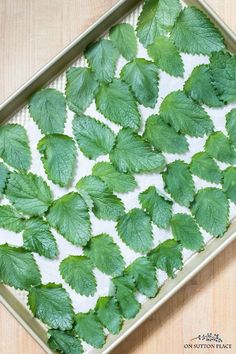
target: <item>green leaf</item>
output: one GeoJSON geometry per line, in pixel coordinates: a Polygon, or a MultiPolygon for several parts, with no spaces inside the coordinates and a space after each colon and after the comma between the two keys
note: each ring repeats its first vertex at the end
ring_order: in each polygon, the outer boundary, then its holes
{"type": "Polygon", "coordinates": [[[225,193],[220,189],[207,187],[209,188],[199,190],[195,197],[194,201],[191,207],[192,214],[195,216],[197,222],[201,227],[214,236],[222,236],[226,230],[228,226],[229,210],[229,204],[225,193]]]}
{"type": "Polygon", "coordinates": [[[15,207],[18,210],[29,215],[38,215],[42,214],[46,212],[52,202],[52,195],[49,187],[42,177],[31,173],[19,173],[13,172],[10,176],[6,191],[6,195],[7,197],[15,207]]]}
{"type": "Polygon", "coordinates": [[[131,319],[135,317],[139,311],[141,306],[139,302],[136,300],[135,293],[135,283],[133,277],[132,277],[128,275],[123,275],[119,277],[117,277],[112,279],[113,283],[115,286],[115,296],[119,305],[122,314],[125,319],[131,319]]]}
{"type": "Polygon", "coordinates": [[[227,196],[232,202],[236,204],[236,168],[234,167],[229,167],[224,171],[223,172],[223,189],[227,196]]]}
{"type": "Polygon", "coordinates": [[[191,215],[186,214],[182,214],[178,213],[180,214],[175,214],[171,220],[171,228],[173,235],[173,236],[176,241],[180,241],[184,248],[189,249],[193,251],[200,251],[204,249],[204,240],[202,235],[197,224],[191,215]]]}
{"type": "Polygon", "coordinates": [[[221,100],[227,103],[236,102],[236,87],[235,83],[236,77],[236,56],[231,54],[227,52],[221,52],[217,53],[213,53],[210,59],[210,71],[213,84],[216,89],[219,96],[221,100]]]}
{"type": "Polygon", "coordinates": [[[89,212],[86,204],[83,199],[77,192],[72,192],[65,195],[53,202],[46,217],[49,224],[53,227],[66,239],[73,244],[83,246],[87,243],[91,236],[91,225],[89,216],[89,212]]]}
{"type": "Polygon", "coordinates": [[[167,166],[167,169],[162,175],[165,185],[166,190],[172,197],[177,203],[183,206],[188,207],[193,200],[195,191],[193,179],[190,172],[189,167],[186,163],[180,160],[176,160],[167,166]]]}
{"type": "Polygon", "coordinates": [[[121,172],[134,172],[138,173],[143,172],[154,171],[159,172],[164,169],[165,165],[165,160],[163,156],[152,149],[151,145],[147,142],[139,135],[135,133],[130,129],[122,129],[118,134],[116,144],[110,154],[111,161],[117,169],[121,172]]]}
{"type": "Polygon", "coordinates": [[[95,99],[96,103],[97,110],[102,114],[108,119],[115,123],[125,127],[129,127],[135,130],[139,130],[141,118],[137,105],[137,103],[130,90],[128,85],[124,82],[119,79],[114,79],[112,83],[108,85],[101,85],[98,91],[95,99]]]}
{"type": "Polygon", "coordinates": [[[153,244],[153,240],[151,220],[149,216],[142,210],[137,208],[134,208],[119,218],[116,227],[117,231],[123,242],[127,244],[130,248],[137,252],[141,253],[145,253],[150,250],[153,244]]]}
{"type": "Polygon", "coordinates": [[[31,162],[31,154],[28,137],[26,131],[24,127],[17,124],[8,124],[0,127],[0,157],[9,165],[21,171],[26,171],[30,168],[31,162]]]}
{"type": "Polygon", "coordinates": [[[73,122],[73,132],[80,149],[84,154],[86,156],[91,159],[95,159],[100,156],[108,154],[111,150],[115,142],[115,135],[109,127],[103,123],[89,116],[82,115],[80,116],[75,116],[73,122]]]}
{"type": "Polygon", "coordinates": [[[175,44],[181,51],[192,54],[202,54],[209,55],[210,53],[219,51],[225,47],[224,43],[224,39],[219,31],[204,13],[198,9],[194,7],[187,7],[183,9],[178,18],[171,33],[171,37],[175,43],[175,44]]]}
{"type": "Polygon", "coordinates": [[[185,93],[200,104],[205,104],[210,107],[220,107],[224,105],[224,104],[220,99],[217,94],[216,90],[213,85],[211,76],[209,68],[209,65],[203,65],[203,64],[194,68],[189,78],[185,83],[184,88],[185,93]]]}
{"type": "Polygon", "coordinates": [[[166,96],[161,105],[160,110],[160,114],[164,121],[172,125],[175,130],[184,134],[194,137],[202,137],[206,134],[207,136],[213,129],[213,124],[210,118],[203,108],[199,105],[195,103],[192,99],[186,96],[184,92],[180,91],[175,91],[166,96]]]}
{"type": "Polygon", "coordinates": [[[0,246],[0,282],[2,282],[17,289],[28,290],[31,286],[35,286],[41,283],[41,276],[37,265],[33,257],[33,255],[22,248],[13,247],[6,244],[0,246]]]}
{"type": "Polygon", "coordinates": [[[177,77],[183,77],[184,71],[184,65],[182,59],[178,50],[170,38],[162,36],[158,36],[153,43],[148,46],[148,54],[154,61],[160,69],[166,72],[170,75],[177,77]]]}
{"type": "Polygon", "coordinates": [[[132,175],[127,173],[127,174],[119,172],[111,163],[107,162],[98,162],[97,164],[93,166],[92,173],[94,176],[98,177],[103,180],[108,188],[112,191],[119,193],[126,193],[132,191],[137,187],[137,183],[135,179],[132,175]]]}
{"type": "Polygon", "coordinates": [[[95,294],[96,290],[96,279],[93,272],[93,268],[94,268],[92,264],[88,258],[84,256],[69,256],[63,260],[60,264],[60,273],[65,282],[69,284],[71,288],[81,295],[89,296],[95,294]]]}
{"type": "Polygon", "coordinates": [[[157,150],[168,153],[181,154],[188,152],[188,142],[185,136],[181,134],[176,132],[172,127],[164,122],[160,116],[156,115],[152,115],[146,120],[145,130],[143,135],[144,139],[150,142],[157,150]]]}
{"type": "Polygon", "coordinates": [[[97,177],[93,176],[86,176],[79,181],[76,186],[82,196],[86,198],[88,196],[91,202],[92,206],[92,210],[95,215],[98,219],[111,220],[116,221],[118,217],[124,213],[124,206],[120,198],[115,195],[108,189],[103,181],[97,177]]]}
{"type": "Polygon", "coordinates": [[[2,163],[0,163],[0,198],[1,198],[3,193],[4,193],[6,185],[7,185],[7,181],[10,174],[10,173],[6,166],[2,163]]]}
{"type": "Polygon", "coordinates": [[[96,348],[102,348],[105,343],[105,336],[102,325],[101,324],[98,319],[96,314],[92,310],[87,313],[80,313],[76,314],[75,318],[77,323],[74,329],[80,338],[89,344],[96,348]]]}
{"type": "Polygon", "coordinates": [[[121,274],[125,267],[125,263],[118,246],[115,242],[114,244],[112,237],[107,234],[103,233],[95,237],[92,237],[87,245],[84,250],[85,253],[99,270],[104,273],[113,276],[117,276],[121,274]]]}
{"type": "Polygon", "coordinates": [[[159,89],[158,84],[159,86],[159,78],[158,69],[156,65],[152,62],[141,58],[137,58],[130,62],[125,65],[122,70],[120,74],[121,78],[128,84],[129,84],[138,102],[146,107],[154,108],[157,101],[159,89]]]}
{"type": "Polygon", "coordinates": [[[136,286],[138,291],[143,294],[149,298],[155,297],[158,291],[158,287],[156,274],[156,270],[154,266],[151,262],[147,257],[140,257],[135,260],[132,264],[128,266],[126,270],[126,274],[128,274],[135,279],[136,286]]]}
{"type": "Polygon", "coordinates": [[[117,302],[115,298],[110,296],[105,296],[107,297],[100,297],[97,302],[95,309],[97,315],[99,319],[103,326],[107,328],[110,332],[114,334],[118,334],[120,331],[122,326],[123,320],[119,310],[117,302]]]}
{"type": "Polygon", "coordinates": [[[46,222],[42,218],[35,217],[28,220],[26,224],[26,227],[23,233],[23,240],[24,242],[23,247],[29,251],[38,253],[40,255],[52,259],[56,258],[58,254],[58,250],[56,241],[50,230],[50,228],[46,222]]]}
{"type": "Polygon", "coordinates": [[[236,151],[231,144],[229,138],[225,136],[223,132],[219,131],[212,133],[208,138],[205,144],[205,149],[208,154],[212,157],[219,161],[231,164],[235,164],[236,162],[236,151]]]}
{"type": "Polygon", "coordinates": [[[233,146],[236,148],[236,108],[233,108],[226,116],[226,126],[227,132],[229,136],[229,138],[233,146]]]}
{"type": "Polygon", "coordinates": [[[139,200],[141,204],[143,209],[151,216],[153,223],[157,225],[160,228],[162,228],[166,229],[169,227],[170,221],[172,214],[172,203],[171,201],[166,199],[160,194],[159,194],[154,186],[150,186],[150,187],[139,195],[139,200]]]}
{"type": "Polygon", "coordinates": [[[71,333],[71,332],[67,331],[53,330],[49,330],[48,333],[50,337],[48,341],[48,345],[51,350],[64,354],[81,354],[83,353],[83,349],[80,340],[71,333]]]}
{"type": "Polygon", "coordinates": [[[159,269],[166,272],[169,277],[174,278],[175,276],[175,271],[178,270],[182,269],[183,266],[182,247],[180,243],[174,240],[169,239],[160,244],[154,249],[149,253],[149,257],[152,263],[159,269]]]}
{"type": "Polygon", "coordinates": [[[200,152],[195,154],[192,158],[190,165],[190,170],[192,174],[197,176],[202,179],[212,183],[221,183],[222,176],[221,171],[216,162],[205,152],[200,152]]]}
{"type": "Polygon", "coordinates": [[[175,22],[181,10],[181,6],[179,0],[146,0],[144,4],[143,8],[138,20],[137,29],[137,34],[140,41],[145,47],[150,44],[154,42],[155,38],[159,35],[166,34],[171,29],[175,22]]]}
{"type": "Polygon", "coordinates": [[[52,135],[47,135],[40,140],[37,147],[42,156],[41,159],[43,163],[45,171],[49,179],[53,181],[55,184],[59,184],[62,187],[67,186],[72,179],[76,161],[76,147],[74,142],[72,138],[68,136],[60,134],[50,134],[52,135]]]}
{"type": "Polygon", "coordinates": [[[43,134],[59,133],[63,133],[64,129],[64,125],[67,117],[66,114],[66,102],[65,98],[62,93],[56,90],[57,89],[48,88],[37,92],[37,93],[32,96],[29,102],[29,112],[31,116],[36,123],[43,134]]]}
{"type": "Polygon", "coordinates": [[[95,75],[90,68],[80,67],[71,67],[66,73],[67,82],[66,83],[66,91],[65,91],[67,103],[70,110],[76,113],[83,113],[90,105],[95,97],[95,93],[98,87],[98,83],[95,79],[95,75]]]}
{"type": "Polygon", "coordinates": [[[119,52],[113,45],[111,41],[106,39],[100,39],[100,40],[92,44],[87,48],[85,52],[85,56],[90,66],[95,73],[95,77],[98,81],[107,83],[112,81],[115,74],[116,64],[119,56],[119,52]]]}
{"type": "Polygon", "coordinates": [[[25,218],[13,208],[9,205],[1,205],[0,208],[0,228],[7,229],[5,230],[13,231],[17,233],[22,231],[25,227],[25,218]]]}
{"type": "Polygon", "coordinates": [[[137,54],[137,42],[135,34],[133,27],[129,24],[125,23],[121,23],[112,27],[109,33],[110,38],[113,44],[118,50],[121,55],[127,60],[131,60],[135,58],[137,54]]]}
{"type": "Polygon", "coordinates": [[[59,284],[50,283],[46,285],[41,285],[34,287],[29,290],[28,300],[28,304],[34,316],[39,319],[47,325],[53,329],[68,330],[72,329],[74,315],[72,305],[69,296],[64,288],[59,284]]]}

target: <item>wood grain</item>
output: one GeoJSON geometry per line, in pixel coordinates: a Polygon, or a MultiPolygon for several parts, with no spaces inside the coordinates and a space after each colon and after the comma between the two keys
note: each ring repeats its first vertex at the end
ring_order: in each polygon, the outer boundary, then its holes
{"type": "MultiPolygon", "coordinates": [[[[236,352],[236,243],[235,242],[223,252],[158,311],[152,316],[113,352],[113,354],[167,354],[200,353],[210,354],[227,353],[232,354],[236,352]],[[199,333],[215,332],[220,333],[226,343],[232,343],[232,350],[184,350],[183,346],[199,333]]],[[[0,79],[1,85],[0,100],[1,102],[67,44],[116,2],[115,0],[0,0],[0,79]]],[[[43,354],[44,352],[30,336],[7,311],[0,303],[0,354],[43,354]]],[[[236,0],[208,0],[208,2],[233,30],[236,31],[236,23],[235,19],[236,7],[236,0]]]]}

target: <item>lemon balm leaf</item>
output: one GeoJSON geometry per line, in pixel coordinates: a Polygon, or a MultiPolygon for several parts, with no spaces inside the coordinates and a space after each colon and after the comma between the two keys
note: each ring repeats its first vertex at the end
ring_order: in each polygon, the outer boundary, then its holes
{"type": "Polygon", "coordinates": [[[28,137],[26,131],[24,127],[17,124],[8,124],[0,126],[0,156],[4,162],[16,169],[20,171],[26,171],[30,168],[31,162],[31,154],[28,137]]]}
{"type": "Polygon", "coordinates": [[[86,156],[91,159],[95,159],[100,156],[108,154],[111,150],[115,142],[115,135],[109,127],[103,123],[91,117],[83,115],[80,116],[76,115],[73,121],[73,132],[80,149],[84,154],[86,156]]]}
{"type": "Polygon", "coordinates": [[[154,249],[150,252],[148,256],[149,258],[156,268],[166,272],[169,277],[174,278],[175,276],[175,271],[178,270],[182,269],[183,265],[182,247],[180,243],[174,240],[169,239],[160,244],[154,249]]]}
{"type": "Polygon", "coordinates": [[[62,187],[66,186],[70,183],[72,179],[75,166],[76,158],[76,148],[75,143],[72,138],[66,135],[58,134],[50,134],[52,135],[47,135],[40,140],[37,147],[41,155],[41,159],[43,163],[45,171],[49,179],[62,187]]]}
{"type": "Polygon", "coordinates": [[[132,191],[137,187],[137,183],[135,179],[131,174],[119,172],[111,163],[107,162],[99,162],[93,166],[92,173],[94,176],[98,177],[103,180],[108,188],[112,191],[119,193],[126,193],[132,191]]]}
{"type": "Polygon", "coordinates": [[[59,133],[63,133],[64,129],[65,122],[67,117],[66,110],[66,102],[65,98],[61,92],[51,88],[46,88],[34,94],[31,98],[29,102],[29,112],[31,116],[36,123],[43,134],[59,133]]]}
{"type": "Polygon", "coordinates": [[[135,282],[133,278],[129,275],[126,274],[119,277],[113,278],[112,281],[115,287],[115,297],[119,305],[122,314],[125,319],[130,319],[135,317],[139,311],[141,306],[139,302],[137,300],[135,296],[135,282]]]}
{"type": "Polygon", "coordinates": [[[205,152],[199,152],[193,156],[191,161],[190,166],[191,173],[199,177],[200,178],[212,183],[220,183],[222,178],[221,170],[220,169],[215,161],[205,152]]]}
{"type": "Polygon", "coordinates": [[[193,179],[189,169],[189,166],[184,162],[180,160],[176,160],[167,166],[167,170],[163,172],[162,176],[164,181],[166,190],[172,197],[176,202],[183,206],[188,207],[193,200],[194,196],[195,190],[193,179]]]}
{"type": "Polygon", "coordinates": [[[104,333],[102,325],[98,319],[98,318],[96,314],[93,310],[88,311],[90,312],[84,313],[79,313],[75,315],[76,324],[74,330],[77,335],[83,340],[89,344],[96,348],[102,348],[105,343],[105,333],[104,333]]]}
{"type": "Polygon", "coordinates": [[[218,96],[217,92],[215,88],[212,83],[211,72],[210,74],[209,65],[203,65],[203,64],[194,68],[189,78],[185,83],[184,88],[185,93],[200,104],[205,104],[210,107],[221,107],[225,104],[218,96]]]}
{"type": "Polygon", "coordinates": [[[105,327],[112,333],[114,334],[118,334],[121,329],[123,321],[123,319],[119,309],[118,304],[115,298],[111,296],[107,296],[103,297],[100,297],[97,302],[95,309],[97,315],[100,321],[103,325],[105,327]]]}
{"type": "Polygon", "coordinates": [[[116,227],[118,233],[123,242],[136,252],[143,253],[148,252],[151,248],[153,243],[153,239],[152,230],[151,220],[148,214],[146,214],[142,209],[134,208],[127,213],[121,216],[118,220],[116,227]]]}
{"type": "Polygon", "coordinates": [[[117,276],[121,274],[125,267],[125,263],[123,257],[117,244],[113,242],[112,237],[104,233],[91,238],[89,242],[84,249],[85,254],[89,257],[95,266],[102,272],[109,275],[113,276],[117,276]]]}
{"type": "Polygon", "coordinates": [[[95,99],[97,110],[107,118],[113,122],[122,126],[131,128],[135,130],[139,129],[141,121],[141,117],[137,105],[137,103],[128,85],[124,82],[119,79],[114,79],[111,84],[105,85],[100,85],[100,86],[95,99]]]}
{"type": "Polygon", "coordinates": [[[188,142],[185,136],[181,134],[176,132],[173,127],[163,121],[161,117],[157,115],[151,115],[147,120],[145,126],[145,130],[143,136],[143,138],[149,142],[156,149],[163,152],[175,154],[183,154],[187,152],[189,148],[188,142]]]}
{"type": "Polygon", "coordinates": [[[145,47],[150,44],[154,42],[155,38],[159,35],[167,34],[171,29],[175,22],[181,10],[181,6],[179,0],[158,0],[160,1],[152,0],[146,0],[143,7],[142,11],[138,19],[137,30],[137,34],[140,41],[145,47]]]}
{"type": "Polygon", "coordinates": [[[213,129],[213,124],[210,118],[204,109],[194,101],[191,98],[187,97],[185,93],[181,91],[175,91],[166,96],[161,105],[160,110],[160,114],[162,118],[165,122],[170,124],[176,131],[181,133],[186,134],[192,137],[202,137],[205,135],[209,135],[213,129]]]}
{"type": "Polygon", "coordinates": [[[213,158],[214,158],[219,161],[231,164],[235,164],[236,162],[236,151],[230,141],[228,137],[224,135],[224,133],[220,131],[219,131],[212,133],[208,138],[205,144],[205,151],[213,158]]]}
{"type": "Polygon", "coordinates": [[[143,172],[154,171],[159,172],[163,170],[165,166],[165,159],[163,155],[153,150],[150,144],[144,140],[141,136],[135,133],[130,129],[122,129],[118,134],[117,138],[116,143],[113,149],[110,153],[110,160],[119,171],[122,172],[138,173],[143,172]]]}
{"type": "Polygon", "coordinates": [[[66,99],[69,109],[76,113],[83,113],[90,105],[95,97],[95,93],[99,85],[95,78],[95,75],[90,68],[73,67],[66,71],[66,79],[67,77],[66,86],[66,99]]]}
{"type": "Polygon", "coordinates": [[[89,296],[95,294],[96,290],[96,279],[93,272],[93,266],[91,262],[88,257],[82,256],[70,256],[62,260],[60,264],[60,273],[65,282],[69,284],[71,288],[81,295],[89,296]]]}
{"type": "Polygon", "coordinates": [[[170,75],[177,77],[183,77],[184,71],[184,65],[182,59],[178,50],[170,38],[162,36],[158,36],[153,43],[148,46],[147,50],[149,55],[160,69],[166,72],[170,75]]]}
{"type": "Polygon", "coordinates": [[[87,243],[91,236],[91,226],[88,207],[83,199],[79,194],[75,192],[71,192],[54,201],[48,212],[46,216],[49,225],[56,229],[63,237],[73,244],[83,246],[87,243]]]}
{"type": "Polygon", "coordinates": [[[5,230],[13,231],[17,233],[22,231],[25,227],[26,221],[23,215],[16,211],[12,206],[8,205],[1,205],[0,208],[0,228],[7,229],[5,230]]]}
{"type": "Polygon", "coordinates": [[[85,52],[85,56],[90,66],[95,73],[95,77],[98,81],[107,83],[112,81],[115,74],[116,65],[119,55],[119,51],[114,47],[112,41],[105,39],[101,39],[96,42],[92,44],[87,48],[85,52]]]}
{"type": "Polygon", "coordinates": [[[42,177],[31,173],[11,173],[8,183],[6,191],[6,195],[16,209],[24,213],[32,216],[35,215],[40,215],[47,211],[52,202],[52,196],[51,191],[49,187],[42,177]]]}
{"type": "Polygon", "coordinates": [[[40,272],[34,258],[32,254],[20,247],[13,247],[9,245],[5,244],[0,246],[0,281],[4,283],[17,289],[23,290],[27,290],[31,288],[31,286],[38,286],[41,282],[41,277],[40,272]]]}
{"type": "Polygon", "coordinates": [[[61,284],[47,283],[49,284],[33,287],[29,290],[28,299],[28,304],[34,316],[53,329],[58,329],[63,331],[72,329],[74,315],[72,306],[71,301],[68,294],[61,284]]]}
{"type": "Polygon", "coordinates": [[[178,213],[174,215],[171,220],[171,228],[173,235],[173,236],[176,241],[180,241],[183,247],[187,249],[189,249],[193,251],[199,251],[203,250],[204,246],[204,240],[202,235],[197,224],[191,215],[178,213]]]}
{"type": "Polygon", "coordinates": [[[120,74],[121,78],[128,84],[129,84],[138,102],[146,107],[154,108],[157,101],[159,88],[159,78],[158,69],[156,65],[152,62],[141,58],[137,58],[130,62],[125,65],[122,70],[120,74]]]}
{"type": "Polygon", "coordinates": [[[38,253],[40,255],[50,259],[55,259],[58,254],[58,250],[56,241],[50,230],[49,226],[43,219],[38,217],[35,217],[27,220],[25,229],[23,233],[23,247],[29,251],[38,253]]]}
{"type": "Polygon", "coordinates": [[[167,229],[170,223],[170,221],[172,214],[172,203],[171,201],[166,199],[161,195],[159,194],[154,186],[150,186],[150,187],[139,195],[139,200],[143,208],[151,217],[154,224],[155,224],[160,228],[162,228],[167,229]]]}
{"type": "Polygon", "coordinates": [[[129,275],[135,279],[135,283],[138,291],[143,294],[149,298],[155,297],[158,291],[158,287],[155,267],[147,257],[141,257],[139,258],[138,258],[126,268],[125,273],[129,275]]]}
{"type": "Polygon", "coordinates": [[[222,236],[226,230],[228,226],[229,220],[229,203],[227,199],[226,195],[221,189],[210,187],[199,190],[196,195],[193,203],[191,207],[191,211],[197,222],[201,227],[214,236],[222,236]]]}
{"type": "Polygon", "coordinates": [[[48,344],[50,348],[51,349],[60,353],[69,354],[81,354],[83,353],[83,349],[80,340],[69,331],[51,330],[49,330],[48,333],[50,337],[49,336],[48,344]]]}
{"type": "Polygon", "coordinates": [[[225,102],[225,103],[236,102],[236,87],[235,83],[236,73],[236,56],[231,54],[227,52],[220,52],[218,53],[213,53],[210,59],[210,67],[209,65],[211,76],[212,82],[221,100],[225,102]]]}
{"type": "Polygon", "coordinates": [[[111,220],[116,221],[120,215],[124,214],[124,206],[120,198],[115,195],[108,189],[106,185],[100,178],[93,176],[85,176],[77,183],[76,187],[81,195],[85,196],[89,203],[89,207],[91,207],[93,212],[98,219],[111,220]]]}
{"type": "Polygon", "coordinates": [[[225,47],[224,43],[224,39],[219,31],[210,20],[203,12],[198,9],[194,7],[187,7],[183,9],[176,21],[171,33],[171,37],[177,47],[181,51],[192,54],[203,54],[208,55],[214,52],[220,51],[225,47]]]}
{"type": "Polygon", "coordinates": [[[133,27],[129,24],[125,23],[121,23],[112,27],[109,33],[110,38],[113,44],[118,50],[123,57],[128,60],[131,60],[135,58],[137,53],[137,41],[133,27]]]}

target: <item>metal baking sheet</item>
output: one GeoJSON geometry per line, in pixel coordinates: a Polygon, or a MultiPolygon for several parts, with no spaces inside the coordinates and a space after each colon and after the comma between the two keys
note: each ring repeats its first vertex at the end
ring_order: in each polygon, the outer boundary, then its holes
{"type": "MultiPolygon", "coordinates": [[[[124,18],[124,21],[135,25],[140,10],[139,1],[131,0],[122,0],[108,12],[89,29],[66,48],[55,58],[5,102],[0,108],[0,121],[18,122],[26,127],[31,141],[37,141],[40,137],[37,129],[29,116],[25,103],[28,97],[36,90],[45,85],[64,91],[65,79],[65,69],[72,64],[76,66],[85,65],[85,60],[81,54],[86,45],[104,33],[110,26],[124,18]]],[[[167,300],[192,277],[227,246],[236,236],[236,220],[234,220],[225,236],[219,239],[210,239],[206,234],[204,240],[208,241],[205,251],[197,254],[185,252],[185,265],[182,271],[178,272],[176,278],[172,280],[166,280],[165,274],[157,274],[164,284],[156,298],[152,299],[140,298],[143,307],[135,319],[126,321],[119,335],[109,335],[105,346],[100,351],[86,345],[86,354],[108,353],[121,341],[167,300]]],[[[0,296],[3,303],[40,344],[47,353],[52,353],[46,344],[47,340],[46,327],[32,316],[26,305],[26,293],[15,290],[0,284],[0,296]]],[[[207,5],[203,0],[191,0],[185,2],[202,8],[209,15],[222,31],[229,49],[234,52],[236,51],[236,43],[235,36],[207,5]]],[[[194,56],[183,55],[185,64],[185,79],[189,76],[193,67],[207,61],[204,56],[194,56]]],[[[7,232],[1,232],[0,243],[7,241],[17,245],[16,236],[7,232]]],[[[169,92],[180,88],[181,82],[172,78],[169,91],[160,93],[160,97],[164,97],[169,92]]],[[[80,299],[80,310],[87,310],[96,299],[80,299]]],[[[34,160],[33,172],[44,174],[38,155],[34,160]]],[[[126,253],[125,258],[128,263],[137,257],[129,250],[124,247],[122,253],[126,253]]],[[[87,113],[99,119],[92,105],[87,113]]],[[[144,188],[153,183],[151,178],[143,185],[142,177],[139,181],[144,188]]],[[[234,106],[229,105],[220,112],[222,116],[234,106]]],[[[135,206],[132,195],[126,202],[131,207],[135,206]]],[[[218,130],[223,128],[215,111],[216,118],[218,130]]],[[[168,235],[164,234],[155,241],[163,241],[168,235]]],[[[67,250],[67,255],[74,251],[75,247],[71,246],[67,250]]],[[[140,45],[139,55],[145,57],[143,50],[140,45]]],[[[112,234],[107,223],[105,231],[112,234]]],[[[121,67],[125,62],[120,59],[118,66],[121,67]]],[[[236,215],[236,211],[231,208],[231,216],[236,215]]],[[[64,243],[63,239],[59,235],[57,241],[64,243]]],[[[141,114],[148,116],[149,111],[145,110],[141,114]]],[[[99,296],[106,295],[100,288],[99,296]]],[[[64,133],[71,134],[69,127],[64,133]]],[[[72,119],[72,114],[68,114],[68,120],[72,119]]],[[[161,80],[166,80],[164,72],[161,80]]],[[[45,274],[51,282],[50,274],[45,274]]],[[[116,126],[109,123],[115,131],[116,126]]],[[[74,294],[77,298],[77,306],[79,295],[74,294]]],[[[86,171],[80,171],[84,176],[86,171]]],[[[58,190],[53,190],[55,196],[58,190]]],[[[42,262],[39,267],[44,267],[42,262]]],[[[38,152],[33,150],[33,154],[38,152]]]]}

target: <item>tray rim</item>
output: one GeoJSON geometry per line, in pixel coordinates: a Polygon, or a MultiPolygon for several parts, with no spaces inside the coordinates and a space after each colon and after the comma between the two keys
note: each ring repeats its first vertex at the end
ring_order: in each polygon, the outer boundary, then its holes
{"type": "MultiPolygon", "coordinates": [[[[100,36],[112,25],[123,18],[141,2],[141,0],[120,0],[86,30],[76,38],[22,85],[0,105],[0,124],[8,120],[21,109],[30,95],[41,87],[47,85],[77,58],[82,52],[86,45],[100,36]],[[68,57],[66,61],[64,57],[68,57]]],[[[222,238],[213,239],[208,242],[204,251],[194,255],[184,264],[183,270],[179,271],[174,279],[168,279],[161,289],[158,295],[153,299],[148,299],[137,316],[131,320],[125,320],[124,325],[121,331],[118,335],[108,335],[106,345],[100,350],[95,350],[89,351],[89,354],[107,354],[112,350],[141,324],[164,303],[169,299],[205,266],[219,254],[232,242],[236,239],[236,218],[234,218],[228,230],[222,238]]],[[[0,284],[0,301],[7,309],[48,354],[53,354],[47,344],[47,337],[45,331],[45,326],[33,316],[13,294],[9,288],[3,284],[0,284]]],[[[220,29],[230,50],[236,53],[236,35],[225,23],[220,17],[205,0],[182,0],[188,5],[193,5],[203,10],[220,29]]]]}

